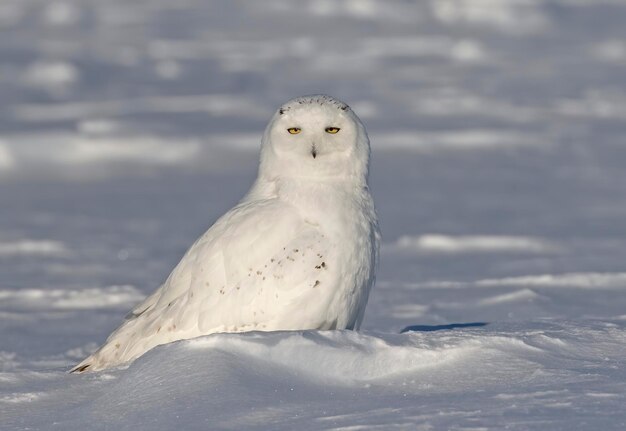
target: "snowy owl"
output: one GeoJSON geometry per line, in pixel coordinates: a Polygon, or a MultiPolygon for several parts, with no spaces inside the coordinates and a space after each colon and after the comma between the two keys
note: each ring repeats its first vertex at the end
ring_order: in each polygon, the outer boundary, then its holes
{"type": "Polygon", "coordinates": [[[345,103],[325,95],[297,97],[284,104],[271,118],[262,139],[258,176],[250,190],[238,204],[215,222],[189,249],[161,287],[131,311],[123,323],[97,351],[73,368],[72,372],[97,371],[132,361],[157,345],[219,332],[233,332],[320,329],[358,329],[362,321],[370,289],[374,283],[380,237],[374,205],[367,184],[370,147],[365,128],[357,116],[345,103]]]}

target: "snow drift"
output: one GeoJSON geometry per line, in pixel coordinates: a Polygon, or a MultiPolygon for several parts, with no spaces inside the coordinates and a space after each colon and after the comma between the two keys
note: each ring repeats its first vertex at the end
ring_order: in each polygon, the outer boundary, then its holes
{"type": "Polygon", "coordinates": [[[522,429],[527,423],[527,409],[532,409],[535,423],[552,416],[551,429],[565,429],[570,421],[568,414],[554,420],[554,408],[580,416],[593,412],[597,425],[624,418],[620,407],[626,400],[623,359],[626,354],[626,327],[624,323],[591,322],[573,329],[570,324],[545,322],[522,328],[517,325],[487,325],[482,327],[407,333],[399,335],[334,331],[325,332],[307,331],[213,335],[157,347],[124,369],[90,375],[69,375],[59,369],[17,372],[4,382],[0,403],[4,426],[14,429],[28,428],[45,429],[52,427],[49,415],[36,413],[55,410],[54,425],[60,429],[200,429],[343,429],[350,426],[370,427],[380,422],[387,429],[403,429],[413,422],[417,427],[442,429],[452,426],[470,427],[483,422],[497,428],[508,426],[522,429]],[[554,385],[558,382],[558,401],[546,401],[554,398],[554,385]],[[425,413],[421,406],[426,403],[434,407],[425,413]],[[40,391],[43,384],[52,390],[40,391]],[[454,401],[462,398],[463,406],[454,401]]]}

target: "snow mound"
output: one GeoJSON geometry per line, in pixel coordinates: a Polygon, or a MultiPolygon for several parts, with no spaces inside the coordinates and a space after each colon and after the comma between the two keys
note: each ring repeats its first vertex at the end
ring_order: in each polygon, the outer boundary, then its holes
{"type": "Polygon", "coordinates": [[[79,79],[80,74],[77,68],[69,62],[48,62],[38,61],[28,67],[26,71],[24,80],[26,84],[30,86],[47,88],[53,90],[74,84],[79,79]]]}
{"type": "Polygon", "coordinates": [[[14,165],[14,161],[12,153],[6,145],[0,141],[0,171],[12,169],[14,165]]]}
{"type": "Polygon", "coordinates": [[[11,256],[36,255],[65,256],[70,252],[62,242],[50,240],[39,240],[21,239],[14,241],[0,241],[0,256],[4,257],[11,256]]]}
{"type": "Polygon", "coordinates": [[[525,286],[529,285],[534,286],[582,288],[605,288],[622,289],[626,288],[626,273],[568,273],[564,274],[552,274],[532,275],[516,277],[509,277],[501,279],[493,279],[480,280],[476,284],[480,286],[525,286]]]}
{"type": "MultiPolygon", "coordinates": [[[[542,137],[533,132],[519,133],[505,130],[471,129],[465,129],[456,131],[420,132],[393,132],[382,134],[372,134],[372,141],[376,143],[376,150],[401,150],[422,153],[439,153],[449,151],[483,151],[506,150],[518,147],[537,147],[543,144],[542,137]]],[[[415,102],[416,115],[449,115],[464,108],[456,99],[452,108],[445,97],[438,97],[431,101],[425,98],[415,102]]],[[[481,103],[474,101],[470,101],[465,108],[469,111],[481,111],[481,103]]],[[[500,111],[510,109],[504,106],[500,111]]],[[[516,118],[521,116],[515,113],[516,118]]]]}
{"type": "Polygon", "coordinates": [[[409,251],[429,253],[465,253],[480,252],[484,253],[493,252],[517,252],[534,253],[553,252],[559,250],[558,246],[544,239],[527,237],[515,236],[476,235],[468,236],[454,236],[435,234],[427,234],[416,237],[404,235],[395,242],[386,247],[392,251],[409,251]]]}
{"type": "Polygon", "coordinates": [[[30,310],[45,309],[72,310],[106,308],[132,305],[146,296],[133,286],[109,286],[101,288],[88,288],[75,290],[65,289],[36,288],[15,290],[0,290],[0,300],[2,304],[2,309],[15,310],[30,310]]]}
{"type": "Polygon", "coordinates": [[[360,382],[374,381],[397,377],[448,364],[462,358],[473,346],[462,343],[447,347],[432,345],[417,337],[412,338],[387,336],[383,338],[344,331],[325,331],[321,332],[295,332],[251,333],[238,338],[226,333],[187,341],[184,347],[194,350],[225,350],[235,357],[249,357],[249,361],[264,361],[283,367],[303,378],[330,384],[354,384],[360,382]]]}
{"type": "MultiPolygon", "coordinates": [[[[590,408],[589,398],[601,397],[605,403],[616,406],[624,400],[624,385],[619,365],[626,352],[626,334],[624,323],[590,322],[582,324],[541,322],[521,327],[514,324],[468,324],[448,325],[401,334],[358,333],[349,331],[300,331],[236,334],[218,334],[156,347],[125,369],[75,376],[58,369],[35,373],[15,371],[0,395],[0,411],[9,427],[37,427],[53,416],[60,429],[135,429],[145,427],[148,419],[151,429],[339,429],[346,426],[384,424],[393,429],[408,424],[444,429],[453,424],[471,425],[476,419],[487,420],[496,427],[525,422],[527,408],[533,409],[537,420],[548,417],[559,430],[558,421],[550,410],[537,409],[537,403],[555,396],[545,389],[558,380],[562,399],[572,410],[590,408]],[[460,398],[463,402],[463,414],[459,415],[453,407],[460,398]],[[435,414],[426,412],[420,407],[425,404],[437,406],[435,414]],[[23,409],[38,411],[39,415],[25,415],[23,409]],[[511,408],[512,399],[521,408],[511,408]],[[501,416],[503,409],[509,409],[506,417],[501,416]]],[[[619,415],[621,410],[616,408],[611,415],[619,415]]]]}
{"type": "MultiPolygon", "coordinates": [[[[617,273],[607,273],[581,272],[579,273],[549,274],[534,274],[522,276],[488,279],[483,279],[471,282],[445,281],[438,281],[418,283],[404,283],[403,286],[407,288],[417,289],[430,288],[465,288],[474,286],[477,287],[522,287],[529,286],[545,288],[588,289],[612,289],[621,290],[626,289],[626,273],[621,272],[617,273]]],[[[380,283],[380,285],[385,285],[385,283],[380,283]]]]}
{"type": "Polygon", "coordinates": [[[541,2],[530,0],[519,0],[504,2],[500,2],[496,0],[440,0],[431,2],[435,17],[445,23],[450,25],[467,24],[477,26],[489,26],[505,32],[518,33],[526,33],[543,29],[549,25],[549,19],[540,6],[541,2]]]}

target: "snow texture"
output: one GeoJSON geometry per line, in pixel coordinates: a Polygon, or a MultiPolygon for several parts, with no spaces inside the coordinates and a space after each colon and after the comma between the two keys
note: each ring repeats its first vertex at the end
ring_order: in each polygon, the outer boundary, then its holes
{"type": "Polygon", "coordinates": [[[328,430],[403,429],[622,430],[626,428],[626,179],[625,2],[618,0],[436,0],[419,2],[354,0],[328,1],[172,1],[4,0],[0,5],[0,256],[0,426],[1,430],[50,429],[328,430]],[[277,106],[295,95],[328,93],[348,102],[367,127],[372,145],[371,186],[383,234],[381,265],[360,332],[324,331],[219,334],[157,347],[126,368],[78,376],[65,371],[98,347],[134,305],[159,286],[193,240],[242,197],[254,179],[262,130],[277,106]]]}

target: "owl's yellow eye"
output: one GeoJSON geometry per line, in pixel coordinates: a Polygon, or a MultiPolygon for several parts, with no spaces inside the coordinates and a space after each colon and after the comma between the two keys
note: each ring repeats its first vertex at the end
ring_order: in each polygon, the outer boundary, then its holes
{"type": "Polygon", "coordinates": [[[339,132],[340,128],[334,127],[327,127],[324,131],[330,134],[335,134],[339,132]]]}
{"type": "Polygon", "coordinates": [[[287,129],[288,132],[293,135],[294,134],[299,134],[301,132],[301,128],[296,127],[292,127],[287,129]]]}

